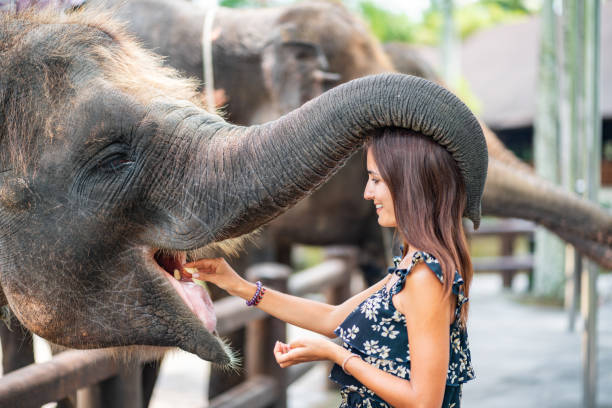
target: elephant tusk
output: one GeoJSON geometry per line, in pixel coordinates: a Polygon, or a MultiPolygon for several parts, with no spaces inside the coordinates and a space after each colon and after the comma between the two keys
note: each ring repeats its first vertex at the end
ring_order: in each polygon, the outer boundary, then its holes
{"type": "Polygon", "coordinates": [[[320,70],[315,70],[312,75],[314,80],[319,81],[330,81],[337,82],[341,80],[341,75],[337,73],[327,72],[320,70]]]}

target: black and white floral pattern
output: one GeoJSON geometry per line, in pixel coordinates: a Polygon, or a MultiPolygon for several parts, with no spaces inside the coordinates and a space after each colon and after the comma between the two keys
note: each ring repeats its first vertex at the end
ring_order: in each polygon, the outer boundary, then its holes
{"type": "MultiPolygon", "coordinates": [[[[395,266],[388,271],[399,276],[399,280],[388,291],[385,287],[375,293],[359,305],[335,331],[335,334],[343,340],[343,347],[358,355],[365,361],[380,369],[404,379],[410,379],[410,355],[405,316],[396,310],[391,299],[403,288],[406,277],[417,263],[424,262],[443,283],[443,275],[438,260],[430,254],[420,251],[413,255],[411,265],[407,268],[397,268],[401,258],[394,258],[395,266]]],[[[457,295],[456,319],[450,328],[449,348],[450,356],[445,395],[443,407],[459,407],[462,384],[474,378],[466,330],[460,326],[458,317],[463,304],[468,301],[463,292],[463,281],[459,273],[455,272],[452,292],[457,295]]],[[[344,373],[339,365],[334,365],[329,378],[341,385],[342,404],[340,408],[386,408],[390,406],[353,377],[344,373]]]]}

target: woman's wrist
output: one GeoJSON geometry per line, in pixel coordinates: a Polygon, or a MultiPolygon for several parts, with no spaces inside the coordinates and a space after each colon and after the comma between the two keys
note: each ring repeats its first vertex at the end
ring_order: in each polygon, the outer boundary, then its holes
{"type": "Polygon", "coordinates": [[[350,351],[337,344],[330,341],[331,347],[330,351],[329,360],[339,365],[341,365],[345,358],[352,354],[350,351]]]}
{"type": "Polygon", "coordinates": [[[232,290],[227,290],[230,295],[239,297],[245,300],[250,300],[257,289],[256,284],[250,282],[244,279],[239,280],[239,284],[233,287],[232,290]]]}

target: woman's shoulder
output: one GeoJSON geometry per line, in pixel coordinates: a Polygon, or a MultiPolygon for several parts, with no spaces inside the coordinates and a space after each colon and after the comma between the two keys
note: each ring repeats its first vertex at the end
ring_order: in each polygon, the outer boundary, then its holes
{"type": "MultiPolygon", "coordinates": [[[[405,281],[408,276],[413,276],[412,281],[415,282],[419,279],[414,279],[414,275],[434,275],[440,283],[444,284],[445,279],[441,264],[435,256],[430,252],[422,250],[417,250],[407,254],[404,258],[396,257],[394,260],[395,268],[390,268],[390,272],[393,272],[400,277],[400,281],[395,290],[395,294],[404,287],[405,281]]],[[[453,294],[463,296],[463,289],[464,281],[457,269],[455,271],[451,281],[453,294]]],[[[421,279],[429,280],[426,276],[421,279]]]]}
{"type": "Polygon", "coordinates": [[[407,254],[400,262],[396,264],[396,270],[404,272],[405,275],[411,275],[416,273],[416,270],[429,270],[434,273],[437,278],[443,283],[443,276],[440,264],[437,258],[429,252],[422,250],[416,250],[407,254]]]}

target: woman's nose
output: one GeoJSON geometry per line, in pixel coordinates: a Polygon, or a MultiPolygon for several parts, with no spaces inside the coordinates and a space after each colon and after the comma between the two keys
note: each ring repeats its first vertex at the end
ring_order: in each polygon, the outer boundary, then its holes
{"type": "Polygon", "coordinates": [[[369,189],[367,183],[366,186],[364,190],[364,195],[363,195],[365,200],[373,200],[374,197],[371,190],[369,189]]]}

